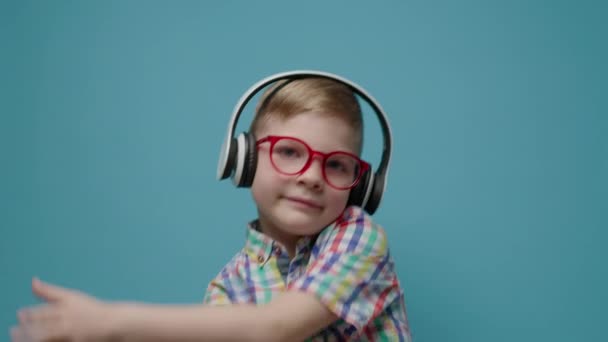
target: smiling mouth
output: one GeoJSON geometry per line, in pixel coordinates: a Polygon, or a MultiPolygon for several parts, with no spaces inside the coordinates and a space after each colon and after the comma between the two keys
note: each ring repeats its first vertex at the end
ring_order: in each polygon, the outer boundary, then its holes
{"type": "Polygon", "coordinates": [[[301,198],[295,197],[285,197],[288,201],[314,209],[318,209],[318,210],[322,209],[322,206],[312,201],[301,198]]]}

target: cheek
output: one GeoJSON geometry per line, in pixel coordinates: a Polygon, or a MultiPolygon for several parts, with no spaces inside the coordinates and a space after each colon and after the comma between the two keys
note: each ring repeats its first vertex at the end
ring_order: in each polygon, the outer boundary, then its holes
{"type": "Polygon", "coordinates": [[[254,182],[271,182],[273,178],[276,178],[276,173],[267,155],[261,153],[258,157],[255,176],[254,177],[254,182]]]}
{"type": "Polygon", "coordinates": [[[350,191],[330,190],[327,195],[329,197],[329,201],[328,202],[332,204],[332,208],[336,208],[336,210],[341,210],[345,208],[347,202],[349,197],[350,191]]]}
{"type": "Polygon", "coordinates": [[[275,192],[284,181],[282,176],[276,172],[268,159],[263,157],[259,158],[252,186],[252,191],[256,199],[267,194],[275,192]]]}

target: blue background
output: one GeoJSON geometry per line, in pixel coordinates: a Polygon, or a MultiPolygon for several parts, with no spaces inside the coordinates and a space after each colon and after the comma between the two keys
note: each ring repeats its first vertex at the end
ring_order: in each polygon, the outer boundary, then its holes
{"type": "MultiPolygon", "coordinates": [[[[360,83],[380,101],[390,118],[394,135],[394,153],[387,191],[375,219],[387,229],[403,287],[414,337],[418,341],[605,341],[608,240],[607,37],[607,7],[603,1],[464,1],[348,2],[144,1],[4,1],[0,3],[0,287],[0,328],[8,332],[19,307],[35,303],[29,287],[32,276],[82,290],[104,299],[183,303],[200,302],[208,281],[243,244],[244,223],[256,215],[249,192],[215,180],[218,153],[233,106],[244,91],[262,77],[290,69],[320,69],[336,73],[360,83]]],[[[365,156],[377,164],[380,136],[374,116],[368,115],[365,156]]],[[[245,115],[241,131],[252,118],[245,115]]]]}

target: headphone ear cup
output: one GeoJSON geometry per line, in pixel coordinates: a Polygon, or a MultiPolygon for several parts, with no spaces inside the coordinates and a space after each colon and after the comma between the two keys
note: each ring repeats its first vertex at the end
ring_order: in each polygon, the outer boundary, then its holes
{"type": "Polygon", "coordinates": [[[233,146],[235,146],[235,150],[233,154],[233,166],[232,181],[235,186],[239,186],[242,182],[244,171],[246,152],[247,148],[246,143],[246,138],[244,133],[240,133],[234,140],[233,146]]]}
{"type": "Polygon", "coordinates": [[[364,208],[367,213],[371,215],[376,211],[380,203],[384,190],[384,184],[385,180],[384,175],[380,175],[374,174],[373,184],[371,184],[370,192],[364,208]]]}
{"type": "Polygon", "coordinates": [[[372,171],[368,170],[364,172],[364,173],[356,186],[351,190],[348,202],[348,205],[353,205],[363,207],[364,203],[365,195],[367,191],[369,184],[371,172],[372,171]]]}
{"type": "Polygon", "coordinates": [[[229,141],[225,141],[221,149],[219,160],[218,159],[217,178],[220,180],[224,179],[229,178],[234,171],[235,167],[236,160],[237,154],[237,140],[232,137],[229,141]],[[227,149],[225,145],[229,143],[229,147],[227,149]]]}
{"type": "Polygon", "coordinates": [[[234,184],[238,187],[249,187],[252,185],[257,166],[257,155],[256,140],[254,135],[245,132],[238,136],[238,146],[239,150],[237,154],[238,156],[237,169],[235,172],[234,184]]]}

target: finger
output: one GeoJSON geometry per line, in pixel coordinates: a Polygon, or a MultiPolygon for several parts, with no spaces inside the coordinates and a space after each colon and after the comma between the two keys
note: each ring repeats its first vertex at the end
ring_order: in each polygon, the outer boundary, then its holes
{"type": "Polygon", "coordinates": [[[17,330],[14,334],[19,342],[23,341],[28,342],[41,342],[56,341],[61,340],[60,330],[60,326],[57,324],[50,324],[47,322],[40,322],[42,323],[30,324],[23,324],[19,326],[17,330]]]}
{"type": "Polygon", "coordinates": [[[25,308],[19,310],[17,316],[20,323],[27,323],[41,321],[46,321],[59,318],[59,309],[55,306],[47,305],[45,304],[37,306],[25,308]]]}
{"type": "Polygon", "coordinates": [[[43,282],[35,277],[32,282],[32,289],[34,294],[40,298],[48,302],[55,302],[63,300],[75,295],[77,292],[69,289],[43,282]]]}
{"type": "Polygon", "coordinates": [[[33,337],[28,335],[26,329],[22,326],[15,326],[17,327],[12,327],[10,332],[11,338],[11,342],[38,342],[33,337]]]}
{"type": "Polygon", "coordinates": [[[12,327],[10,330],[10,334],[11,342],[27,342],[27,341],[21,328],[17,326],[16,327],[12,327]]]}

